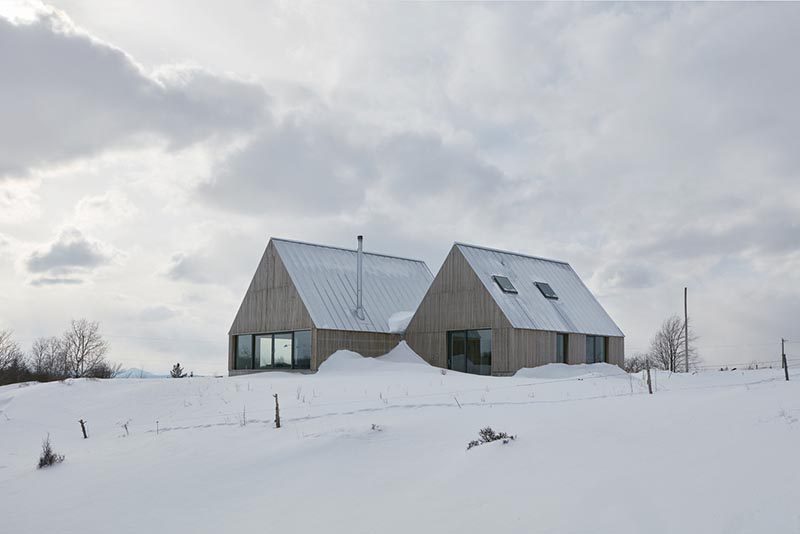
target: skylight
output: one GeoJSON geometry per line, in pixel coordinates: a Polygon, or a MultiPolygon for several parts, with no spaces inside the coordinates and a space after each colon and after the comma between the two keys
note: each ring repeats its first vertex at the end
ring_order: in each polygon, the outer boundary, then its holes
{"type": "Polygon", "coordinates": [[[542,282],[534,282],[537,287],[546,298],[551,299],[557,300],[558,296],[557,295],[548,283],[542,282]]]}
{"type": "Polygon", "coordinates": [[[518,292],[514,286],[508,278],[504,276],[496,275],[491,276],[493,279],[501,289],[505,293],[517,294],[518,292]]]}

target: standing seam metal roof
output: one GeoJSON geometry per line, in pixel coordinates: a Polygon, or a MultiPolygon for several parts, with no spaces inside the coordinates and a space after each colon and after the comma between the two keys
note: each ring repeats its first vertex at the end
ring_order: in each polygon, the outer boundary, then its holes
{"type": "Polygon", "coordinates": [[[363,305],[366,319],[360,320],[355,316],[357,277],[357,251],[348,249],[273,238],[272,241],[316,327],[322,329],[390,333],[389,317],[398,312],[416,311],[434,276],[423,261],[367,252],[363,253],[363,305]]]}
{"type": "Polygon", "coordinates": [[[461,243],[454,244],[461,252],[512,325],[516,328],[610,336],[620,336],[624,335],[569,264],[565,262],[461,243]],[[493,275],[507,276],[517,290],[517,294],[504,293],[493,279],[493,275]],[[558,296],[557,300],[545,298],[534,282],[547,282],[558,296]]]}

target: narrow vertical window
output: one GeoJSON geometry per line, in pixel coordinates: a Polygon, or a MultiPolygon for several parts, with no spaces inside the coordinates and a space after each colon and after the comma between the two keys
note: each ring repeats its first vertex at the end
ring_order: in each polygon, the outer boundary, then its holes
{"type": "Polygon", "coordinates": [[[255,369],[267,369],[272,367],[272,352],[273,342],[271,333],[266,335],[261,335],[255,336],[255,369]]]}
{"type": "Polygon", "coordinates": [[[294,368],[299,369],[310,369],[311,357],[311,331],[307,330],[297,331],[294,334],[294,342],[293,346],[294,352],[294,368]]]}
{"type": "Polygon", "coordinates": [[[236,352],[235,369],[253,369],[253,335],[238,335],[236,338],[236,352]]]}
{"type": "Polygon", "coordinates": [[[556,359],[557,363],[567,363],[567,347],[568,339],[566,334],[556,334],[556,359]]]}
{"type": "Polygon", "coordinates": [[[273,363],[274,368],[292,368],[293,340],[293,336],[291,332],[290,333],[276,334],[274,336],[273,363]]]}

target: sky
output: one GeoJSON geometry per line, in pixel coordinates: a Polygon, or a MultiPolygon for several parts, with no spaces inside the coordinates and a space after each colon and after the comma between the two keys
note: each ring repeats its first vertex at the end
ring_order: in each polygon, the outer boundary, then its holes
{"type": "MultiPolygon", "coordinates": [[[[781,336],[800,342],[800,107],[796,104],[800,77],[800,4],[568,4],[439,4],[332,2],[62,0],[50,4],[0,0],[0,329],[12,329],[24,349],[37,337],[60,334],[74,317],[99,321],[115,362],[165,373],[176,361],[198,373],[226,372],[227,332],[270,235],[354,248],[357,233],[365,236],[365,250],[424,259],[435,274],[455,240],[569,261],[626,335],[626,354],[642,352],[665,317],[683,312],[683,287],[688,287],[690,316],[701,358],[709,365],[778,359],[781,336]]],[[[800,356],[800,344],[789,345],[789,356],[800,356]]]]}

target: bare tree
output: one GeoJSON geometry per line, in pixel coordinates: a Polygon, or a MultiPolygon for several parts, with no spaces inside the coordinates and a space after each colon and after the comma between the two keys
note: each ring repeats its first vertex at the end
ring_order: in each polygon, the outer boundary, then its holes
{"type": "Polygon", "coordinates": [[[98,323],[84,319],[71,320],[71,326],[63,335],[61,341],[63,352],[66,375],[74,377],[95,377],[99,374],[105,375],[109,365],[105,360],[105,356],[108,350],[108,344],[100,335],[98,323]]]}
{"type": "Polygon", "coordinates": [[[0,384],[6,384],[29,380],[29,371],[24,357],[24,353],[13,339],[11,330],[2,330],[0,333],[0,384]]]}
{"type": "Polygon", "coordinates": [[[9,330],[0,330],[0,370],[6,369],[15,361],[20,357],[21,351],[18,344],[12,339],[13,331],[9,330]]]}
{"type": "MultiPolygon", "coordinates": [[[[675,314],[666,319],[651,341],[649,356],[652,364],[658,368],[673,372],[679,372],[685,369],[684,363],[685,359],[684,347],[685,343],[685,336],[684,321],[675,314]]],[[[696,368],[699,360],[694,344],[697,338],[690,325],[689,332],[689,368],[696,368]]]]}
{"type": "Polygon", "coordinates": [[[635,353],[632,357],[624,359],[624,363],[623,367],[626,372],[631,373],[636,373],[640,372],[646,368],[647,354],[635,353]]]}
{"type": "Polygon", "coordinates": [[[65,355],[61,339],[54,337],[41,337],[34,340],[29,356],[29,362],[32,372],[36,375],[38,380],[49,380],[65,378],[65,355]]]}

